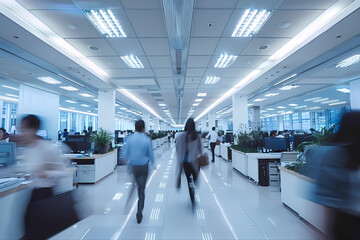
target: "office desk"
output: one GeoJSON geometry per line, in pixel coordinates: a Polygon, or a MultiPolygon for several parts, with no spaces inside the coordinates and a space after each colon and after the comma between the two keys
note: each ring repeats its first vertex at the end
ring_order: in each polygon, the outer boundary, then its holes
{"type": "Polygon", "coordinates": [[[77,179],[78,183],[95,183],[102,179],[113,172],[115,167],[117,164],[117,150],[116,150],[103,154],[94,154],[90,157],[68,157],[71,161],[73,166],[77,166],[77,179]]]}
{"type": "Polygon", "coordinates": [[[248,175],[251,178],[258,184],[262,186],[268,186],[272,183],[279,184],[279,175],[277,171],[276,163],[280,162],[281,153],[247,153],[248,175]]]}

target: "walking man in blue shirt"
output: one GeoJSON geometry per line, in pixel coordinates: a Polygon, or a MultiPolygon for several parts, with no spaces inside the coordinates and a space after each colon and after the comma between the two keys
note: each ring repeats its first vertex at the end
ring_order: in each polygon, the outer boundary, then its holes
{"type": "Polygon", "coordinates": [[[128,164],[132,171],[136,183],[138,187],[138,211],[136,215],[137,219],[137,223],[141,223],[143,217],[142,212],[144,207],[145,193],[145,188],[148,175],[148,167],[150,163],[155,169],[154,155],[153,152],[151,139],[145,135],[145,123],[142,119],[135,122],[135,134],[128,137],[126,147],[126,157],[128,160],[128,164]]]}

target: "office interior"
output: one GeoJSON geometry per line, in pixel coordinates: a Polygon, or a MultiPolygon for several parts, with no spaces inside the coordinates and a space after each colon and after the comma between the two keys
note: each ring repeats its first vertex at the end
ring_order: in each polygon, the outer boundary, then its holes
{"type": "MultiPolygon", "coordinates": [[[[0,171],[26,161],[21,142],[21,119],[30,114],[38,116],[42,123],[37,135],[57,148],[67,166],[65,175],[56,188],[58,193],[73,192],[79,199],[81,211],[87,213],[80,221],[56,233],[51,239],[328,239],[328,233],[324,222],[326,208],[308,199],[303,192],[314,186],[310,178],[285,167],[298,161],[300,144],[306,141],[314,141],[324,131],[339,125],[344,114],[360,109],[360,7],[360,0],[187,0],[117,0],[95,1],[71,0],[0,0],[0,126],[8,134],[0,144],[0,171]],[[211,155],[208,133],[215,126],[220,142],[215,148],[215,162],[199,172],[199,184],[196,188],[196,209],[192,212],[184,178],[180,191],[175,188],[177,167],[175,133],[183,131],[188,118],[193,118],[205,152],[211,155]],[[151,139],[157,165],[157,169],[149,173],[143,223],[136,224],[135,216],[136,198],[129,207],[127,200],[132,183],[122,151],[127,137],[135,133],[135,122],[141,119],[145,121],[145,132],[151,139]],[[104,152],[95,146],[92,136],[104,130],[113,137],[104,152]],[[241,146],[240,136],[255,131],[262,135],[256,145],[241,146]]],[[[0,206],[1,210],[0,239],[20,239],[24,237],[24,214],[34,186],[26,171],[15,177],[0,172],[0,206]]]]}

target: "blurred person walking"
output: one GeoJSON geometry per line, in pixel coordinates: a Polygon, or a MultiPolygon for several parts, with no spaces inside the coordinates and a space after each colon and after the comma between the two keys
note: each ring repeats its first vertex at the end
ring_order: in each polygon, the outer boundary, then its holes
{"type": "Polygon", "coordinates": [[[193,209],[194,211],[195,205],[195,185],[197,181],[199,170],[199,164],[197,160],[202,153],[202,147],[200,137],[197,133],[195,129],[195,123],[193,118],[189,118],[186,123],[185,128],[185,132],[179,133],[176,140],[176,148],[178,168],[177,167],[178,178],[177,187],[180,188],[181,184],[181,176],[183,169],[187,178],[189,193],[193,209]]]}
{"type": "MultiPolygon", "coordinates": [[[[330,239],[341,240],[356,240],[360,239],[360,173],[359,169],[360,163],[360,112],[351,112],[345,114],[342,119],[339,129],[335,136],[328,146],[319,148],[325,148],[325,151],[316,158],[320,160],[319,166],[315,168],[315,173],[316,184],[314,200],[318,203],[327,207],[327,211],[324,219],[330,239]]],[[[321,151],[320,149],[315,151],[321,151]]]]}
{"type": "Polygon", "coordinates": [[[59,195],[53,198],[54,192],[54,187],[58,185],[60,178],[64,176],[65,165],[61,158],[58,149],[52,145],[50,141],[45,140],[38,136],[36,134],[40,127],[40,121],[38,117],[34,115],[28,115],[22,119],[20,130],[22,143],[27,147],[24,151],[24,170],[31,175],[30,179],[34,182],[34,188],[32,194],[25,216],[25,240],[34,239],[46,239],[77,222],[78,218],[72,207],[72,199],[70,195],[59,195]]]}
{"type": "Polygon", "coordinates": [[[215,131],[216,128],[214,127],[212,127],[212,129],[208,134],[206,137],[208,140],[209,138],[211,150],[212,156],[212,162],[215,162],[215,152],[216,142],[218,138],[218,134],[215,131]]]}
{"type": "MultiPolygon", "coordinates": [[[[138,210],[136,216],[138,224],[141,223],[143,216],[142,212],[144,208],[145,195],[145,191],[146,183],[148,175],[148,168],[149,164],[155,169],[155,165],[154,156],[153,152],[151,139],[145,135],[145,123],[142,119],[135,122],[135,133],[127,138],[126,141],[125,158],[128,159],[128,166],[132,173],[138,188],[138,210]]],[[[132,192],[135,186],[133,184],[128,200],[131,198],[132,192]]]]}

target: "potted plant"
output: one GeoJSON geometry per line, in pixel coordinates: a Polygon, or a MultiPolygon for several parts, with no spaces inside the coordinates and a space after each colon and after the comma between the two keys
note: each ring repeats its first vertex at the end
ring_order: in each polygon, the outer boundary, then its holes
{"type": "Polygon", "coordinates": [[[95,146],[94,146],[97,151],[101,154],[108,152],[110,148],[110,144],[113,139],[113,137],[111,133],[101,128],[95,134],[90,137],[91,142],[93,142],[95,146]]]}

